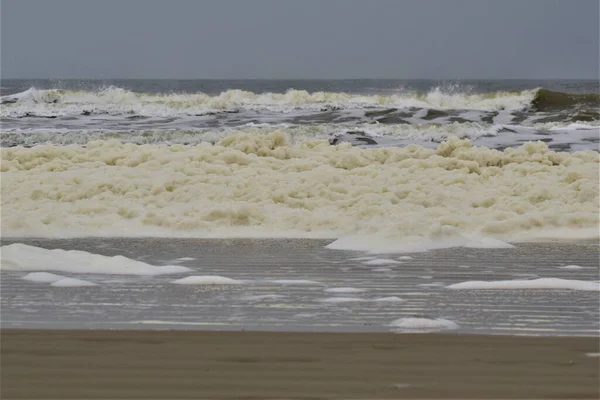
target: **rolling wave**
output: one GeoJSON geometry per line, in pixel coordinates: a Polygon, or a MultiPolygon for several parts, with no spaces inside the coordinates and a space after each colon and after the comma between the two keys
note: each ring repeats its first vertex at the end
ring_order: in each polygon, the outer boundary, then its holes
{"type": "Polygon", "coordinates": [[[121,141],[137,143],[172,143],[191,144],[207,141],[214,142],[235,131],[258,132],[281,130],[300,140],[312,138],[349,141],[356,144],[398,145],[438,143],[452,136],[470,139],[494,148],[518,145],[525,140],[543,140],[553,148],[567,150],[598,149],[597,135],[600,116],[598,111],[599,95],[562,93],[543,89],[474,93],[468,87],[454,86],[436,87],[426,92],[407,91],[364,94],[337,92],[312,92],[290,89],[283,93],[258,93],[240,90],[227,90],[217,94],[195,93],[142,93],[111,86],[92,91],[53,89],[41,90],[34,88],[1,98],[0,117],[2,124],[1,147],[8,147],[45,143],[67,144],[72,143],[84,144],[93,138],[115,138],[121,141]]]}
{"type": "Polygon", "coordinates": [[[216,95],[210,95],[203,93],[188,94],[182,93],[160,94],[137,93],[118,87],[107,87],[94,91],[76,91],[55,89],[43,90],[32,88],[20,93],[1,97],[2,109],[1,116],[17,116],[27,111],[36,113],[43,112],[58,115],[78,113],[118,114],[139,113],[143,115],[190,115],[214,111],[249,110],[261,110],[281,112],[287,112],[295,110],[306,110],[319,111],[337,109],[353,109],[391,107],[404,108],[460,109],[488,111],[507,110],[519,110],[529,107],[537,92],[533,90],[516,92],[470,93],[461,92],[459,88],[446,88],[438,87],[428,92],[406,92],[394,94],[351,94],[340,92],[313,92],[291,89],[284,93],[256,93],[240,90],[228,90],[216,95]]]}
{"type": "Polygon", "coordinates": [[[538,89],[531,103],[533,109],[537,111],[548,111],[566,109],[577,106],[595,109],[597,110],[600,106],[600,94],[596,93],[584,94],[579,94],[555,92],[545,89],[538,89]]]}

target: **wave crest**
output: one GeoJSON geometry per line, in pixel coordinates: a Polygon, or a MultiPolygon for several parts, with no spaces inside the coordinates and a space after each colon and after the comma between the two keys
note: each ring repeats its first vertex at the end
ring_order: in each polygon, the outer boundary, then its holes
{"type": "Polygon", "coordinates": [[[152,114],[153,109],[163,109],[161,115],[172,114],[241,109],[279,111],[288,111],[298,109],[312,110],[331,109],[349,109],[383,107],[491,110],[519,110],[527,107],[535,96],[536,90],[516,92],[498,92],[474,94],[462,91],[456,87],[437,87],[426,93],[409,91],[390,95],[374,94],[354,94],[339,92],[310,92],[303,90],[290,89],[284,93],[256,93],[240,90],[228,90],[216,95],[210,95],[203,93],[172,93],[160,94],[136,93],[122,88],[110,86],[95,91],[43,90],[31,88],[24,92],[2,97],[3,112],[15,107],[46,107],[50,110],[69,112],[68,106],[79,106],[80,112],[86,109],[100,109],[113,114],[125,113],[133,108],[145,108],[152,114]]]}
{"type": "Polygon", "coordinates": [[[579,94],[556,92],[545,89],[540,89],[536,91],[534,98],[531,101],[532,108],[537,111],[550,111],[570,108],[576,106],[596,108],[596,115],[598,114],[597,110],[600,106],[600,94],[595,93],[589,94],[579,94]]]}

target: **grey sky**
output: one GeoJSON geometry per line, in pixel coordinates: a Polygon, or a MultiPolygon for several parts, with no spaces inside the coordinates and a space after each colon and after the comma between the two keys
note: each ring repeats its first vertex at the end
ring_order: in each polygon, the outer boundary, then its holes
{"type": "Polygon", "coordinates": [[[286,78],[599,78],[599,1],[592,0],[1,0],[1,76],[5,78],[286,78]]]}

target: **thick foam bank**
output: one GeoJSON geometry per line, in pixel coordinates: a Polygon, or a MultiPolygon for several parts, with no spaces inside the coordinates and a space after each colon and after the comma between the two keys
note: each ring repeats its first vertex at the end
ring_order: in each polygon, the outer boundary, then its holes
{"type": "Polygon", "coordinates": [[[469,141],[453,138],[434,149],[419,147],[361,149],[347,145],[331,146],[325,141],[308,141],[292,146],[281,132],[265,135],[242,135],[225,138],[216,145],[180,146],[123,144],[115,141],[100,141],[81,146],[18,148],[2,148],[2,235],[7,236],[69,237],[75,236],[278,237],[306,237],[338,239],[331,248],[356,250],[413,251],[439,247],[461,246],[478,247],[511,247],[506,241],[558,238],[598,238],[598,152],[590,150],[572,153],[550,151],[544,143],[527,143],[518,148],[499,151],[483,147],[473,147],[469,141]]]}

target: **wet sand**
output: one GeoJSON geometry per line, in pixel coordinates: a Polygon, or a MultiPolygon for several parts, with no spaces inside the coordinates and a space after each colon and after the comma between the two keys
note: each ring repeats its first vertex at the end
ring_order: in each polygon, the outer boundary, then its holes
{"type": "Polygon", "coordinates": [[[429,398],[599,398],[599,358],[585,355],[599,352],[599,339],[590,337],[535,337],[435,334],[243,332],[187,331],[30,330],[2,329],[1,334],[1,398],[49,398],[76,399],[125,398],[288,399],[292,398],[361,399],[429,398]]]}

